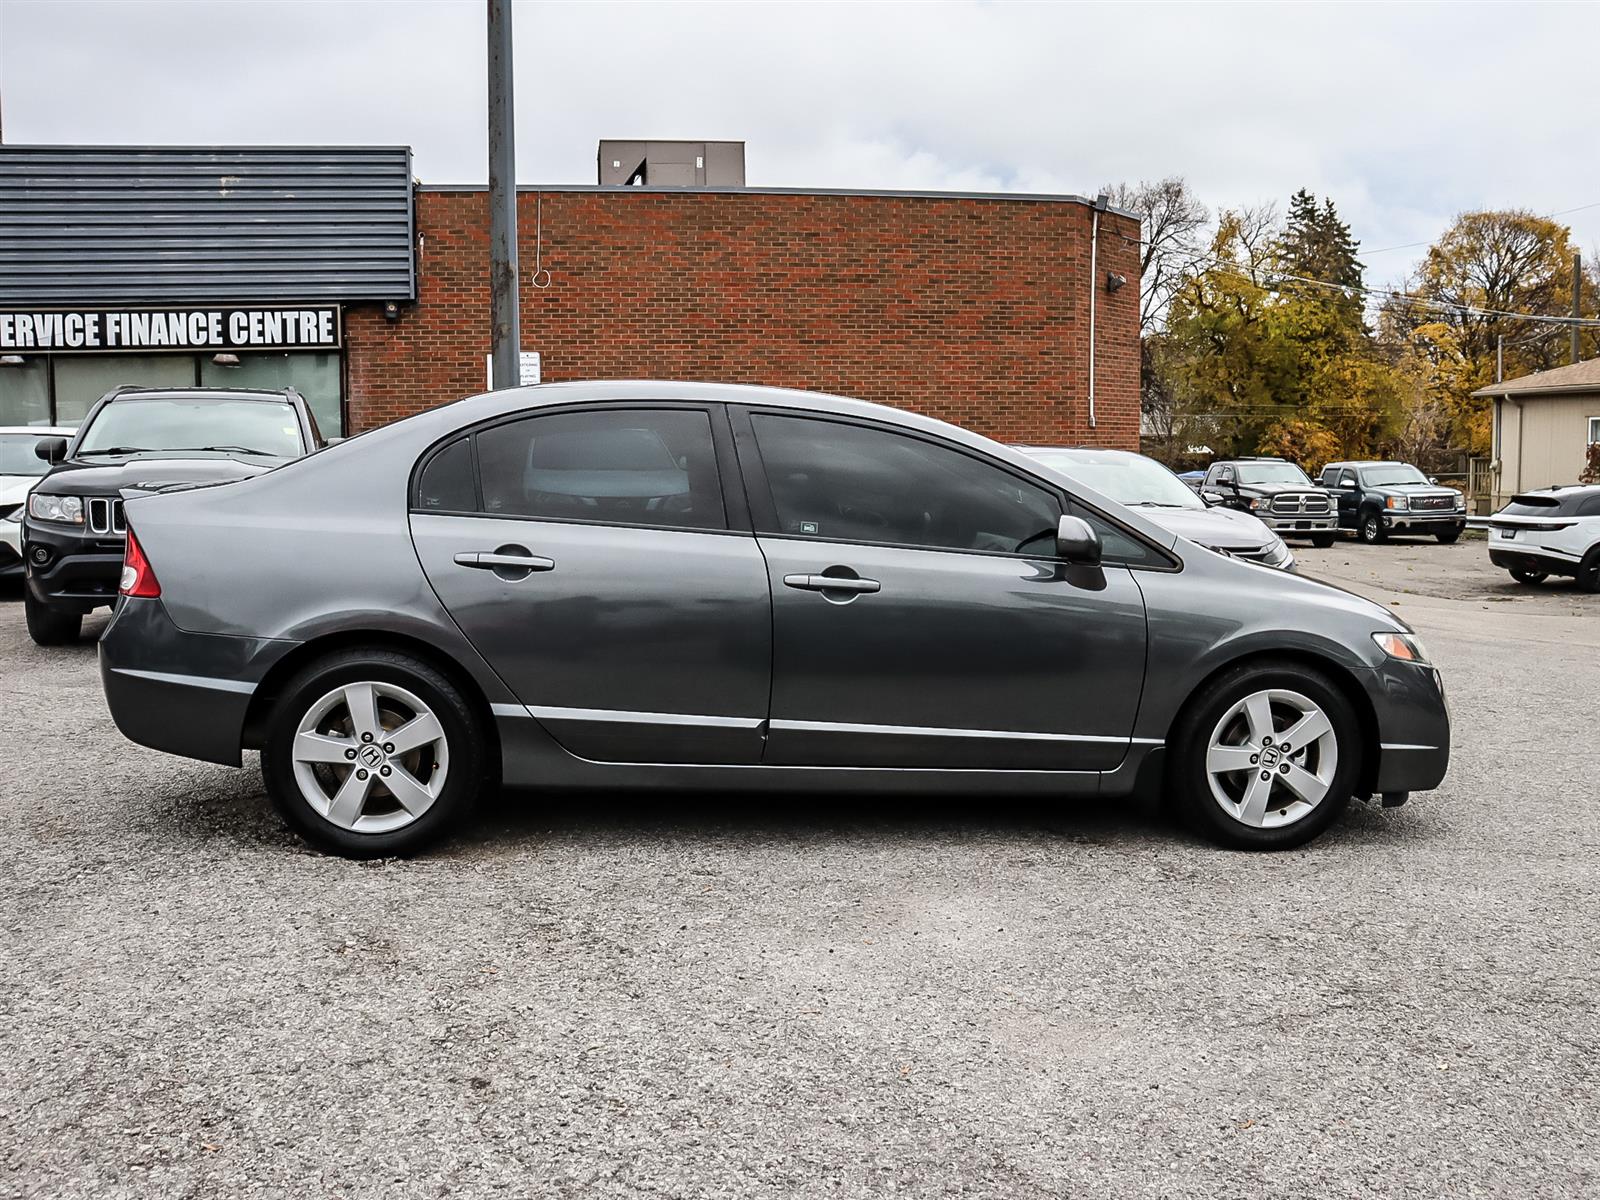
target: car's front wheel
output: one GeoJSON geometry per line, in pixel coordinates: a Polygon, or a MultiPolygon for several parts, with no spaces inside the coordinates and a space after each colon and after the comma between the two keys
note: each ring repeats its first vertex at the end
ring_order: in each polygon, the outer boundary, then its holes
{"type": "Polygon", "coordinates": [[[31,639],[40,646],[56,646],[74,643],[80,638],[83,618],[81,613],[61,610],[39,601],[30,590],[24,590],[25,621],[31,639]]]}
{"type": "Polygon", "coordinates": [[[1379,513],[1371,512],[1364,515],[1360,520],[1357,531],[1359,539],[1364,543],[1370,545],[1382,543],[1386,538],[1386,531],[1379,513]]]}
{"type": "Polygon", "coordinates": [[[1331,531],[1326,533],[1316,533],[1311,535],[1311,542],[1314,547],[1322,549],[1333,547],[1337,535],[1331,531]]]}
{"type": "Polygon", "coordinates": [[[288,823],[319,848],[348,857],[365,858],[413,853],[439,840],[473,808],[484,786],[486,739],[477,717],[459,687],[432,666],[407,654],[376,648],[342,651],[313,663],[288,683],[272,709],[262,753],[263,774],[271,800],[288,823]]]}
{"type": "Polygon", "coordinates": [[[1328,827],[1347,805],[1358,777],[1362,748],[1358,721],[1349,700],[1327,676],[1311,667],[1266,661],[1238,666],[1207,685],[1184,712],[1169,743],[1172,774],[1169,780],[1181,815],[1194,830],[1222,845],[1243,849],[1286,849],[1304,844],[1328,827]]]}
{"type": "Polygon", "coordinates": [[[1457,529],[1437,532],[1435,536],[1438,542],[1442,544],[1453,544],[1457,542],[1461,535],[1461,531],[1457,529]]]}
{"type": "Polygon", "coordinates": [[[1529,586],[1534,586],[1542,583],[1549,577],[1547,572],[1517,568],[1510,568],[1509,573],[1516,582],[1529,586]]]}

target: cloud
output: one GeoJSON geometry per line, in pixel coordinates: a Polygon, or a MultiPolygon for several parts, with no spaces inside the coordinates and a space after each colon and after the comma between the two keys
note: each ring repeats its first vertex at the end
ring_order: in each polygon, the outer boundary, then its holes
{"type": "MultiPolygon", "coordinates": [[[[1555,48],[1586,44],[1600,28],[1595,8],[1533,5],[1034,5],[968,2],[937,4],[521,4],[516,5],[519,175],[524,182],[591,182],[599,137],[702,137],[746,140],[750,183],[792,186],[939,188],[1090,193],[1105,182],[1185,174],[1212,207],[1284,199],[1300,185],[1333,197],[1369,250],[1431,238],[1459,211],[1492,204],[1554,211],[1600,200],[1600,161],[1586,152],[1587,79],[1554,63],[1555,48]]],[[[79,3],[0,0],[0,69],[9,142],[412,144],[419,175],[427,182],[480,182],[485,178],[483,5],[475,0],[79,3]]],[[[1415,249],[1371,257],[1374,281],[1393,279],[1417,256],[1415,249]]],[[[1571,216],[1581,245],[1600,237],[1600,208],[1571,216]]]]}

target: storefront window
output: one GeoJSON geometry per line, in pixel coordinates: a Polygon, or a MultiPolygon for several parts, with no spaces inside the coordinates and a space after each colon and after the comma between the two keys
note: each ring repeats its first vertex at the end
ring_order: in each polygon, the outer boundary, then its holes
{"type": "Polygon", "coordinates": [[[209,356],[200,359],[200,383],[204,386],[217,387],[277,389],[292,385],[305,397],[314,414],[323,438],[342,437],[340,358],[338,353],[299,352],[295,353],[240,353],[238,366],[220,366],[209,356]]]}
{"type": "Polygon", "coordinates": [[[25,356],[20,364],[0,365],[0,426],[35,425],[47,425],[52,424],[49,405],[48,360],[42,356],[25,356]]]}
{"type": "Polygon", "coordinates": [[[107,392],[120,385],[134,385],[144,387],[193,387],[196,381],[194,356],[185,354],[148,354],[144,355],[55,355],[55,402],[57,422],[68,425],[78,425],[92,406],[107,392]]]}

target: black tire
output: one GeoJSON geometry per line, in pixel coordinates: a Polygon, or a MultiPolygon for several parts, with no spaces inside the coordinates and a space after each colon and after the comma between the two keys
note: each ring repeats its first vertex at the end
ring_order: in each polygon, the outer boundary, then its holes
{"type": "Polygon", "coordinates": [[[1380,515],[1376,512],[1367,512],[1360,517],[1357,529],[1358,539],[1363,543],[1369,545],[1381,544],[1387,540],[1387,531],[1384,526],[1380,515]]]}
{"type": "MultiPolygon", "coordinates": [[[[1298,664],[1262,659],[1231,669],[1204,685],[1185,708],[1169,738],[1168,789],[1178,815],[1193,831],[1222,846],[1250,850],[1285,850],[1303,845],[1332,825],[1348,804],[1360,774],[1363,749],[1360,722],[1342,690],[1324,672],[1298,664]],[[1307,814],[1290,824],[1266,828],[1246,824],[1225,810],[1213,794],[1205,765],[1212,732],[1232,707],[1252,693],[1271,688],[1295,692],[1312,701],[1329,718],[1338,758],[1325,796],[1307,814]]],[[[1274,782],[1274,795],[1288,794],[1274,782]]]]}
{"type": "Polygon", "coordinates": [[[24,603],[26,625],[31,639],[40,646],[58,646],[76,643],[80,638],[83,618],[83,614],[53,607],[40,601],[25,586],[24,603]]]}
{"type": "MultiPolygon", "coordinates": [[[[352,859],[408,855],[438,843],[473,811],[489,778],[488,741],[480,720],[459,686],[431,665],[408,654],[380,648],[357,648],[334,653],[309,665],[289,681],[273,705],[267,724],[261,767],[270,799],[287,823],[317,848],[352,859]],[[391,684],[425,703],[442,727],[445,752],[444,781],[429,808],[406,825],[384,832],[366,832],[338,826],[316,810],[301,788],[292,751],[300,722],[324,697],[346,683],[391,684]]],[[[374,773],[368,806],[401,807],[374,773]]],[[[334,776],[329,785],[357,768],[340,766],[327,768],[334,776]]],[[[422,775],[441,769],[436,757],[426,760],[422,775]]],[[[386,714],[384,719],[403,720],[402,715],[386,714]]]]}
{"type": "Polygon", "coordinates": [[[1437,541],[1441,544],[1447,545],[1456,543],[1461,536],[1461,530],[1450,530],[1448,531],[1442,531],[1435,534],[1437,541]]]}
{"type": "Polygon", "coordinates": [[[1312,534],[1310,539],[1313,546],[1320,549],[1330,548],[1334,545],[1336,538],[1336,534],[1332,532],[1326,533],[1316,533],[1312,534]]]}
{"type": "Polygon", "coordinates": [[[1576,575],[1576,582],[1579,589],[1588,593],[1600,593],[1600,545],[1589,551],[1578,568],[1576,575]]]}
{"type": "Polygon", "coordinates": [[[1549,577],[1546,572],[1521,569],[1512,567],[1509,572],[1513,579],[1520,584],[1528,586],[1535,586],[1544,582],[1549,577]]]}

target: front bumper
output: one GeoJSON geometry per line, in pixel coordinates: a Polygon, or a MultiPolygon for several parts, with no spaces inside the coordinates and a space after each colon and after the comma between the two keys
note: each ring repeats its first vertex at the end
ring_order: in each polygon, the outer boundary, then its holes
{"type": "Polygon", "coordinates": [[[109,710],[120,732],[139,744],[176,755],[236,766],[242,761],[244,727],[256,689],[268,670],[295,646],[294,642],[187,632],[176,627],[159,599],[126,597],[117,608],[99,643],[100,675],[109,710]]]}
{"type": "Polygon", "coordinates": [[[1466,528],[1466,515],[1464,511],[1413,512],[1408,510],[1386,510],[1381,513],[1385,527],[1398,530],[1419,529],[1429,532],[1436,532],[1453,530],[1460,532],[1466,528]]]}
{"type": "Polygon", "coordinates": [[[0,520],[0,578],[10,578],[19,577],[23,574],[22,541],[20,521],[0,520]]]}
{"type": "Polygon", "coordinates": [[[1367,683],[1377,722],[1379,754],[1372,790],[1385,794],[1428,790],[1437,787],[1447,772],[1450,753],[1450,717],[1442,680],[1437,668],[1390,659],[1373,671],[1367,683]]]}
{"type": "Polygon", "coordinates": [[[114,603],[117,598],[124,553],[124,538],[119,535],[97,535],[75,527],[55,526],[29,520],[22,523],[22,554],[28,587],[36,599],[54,608],[83,613],[114,603]]]}
{"type": "Polygon", "coordinates": [[[1333,532],[1337,530],[1337,513],[1315,515],[1297,514],[1276,514],[1264,509],[1252,511],[1251,515],[1255,516],[1270,529],[1281,534],[1299,532],[1307,533],[1318,532],[1333,532]]]}

